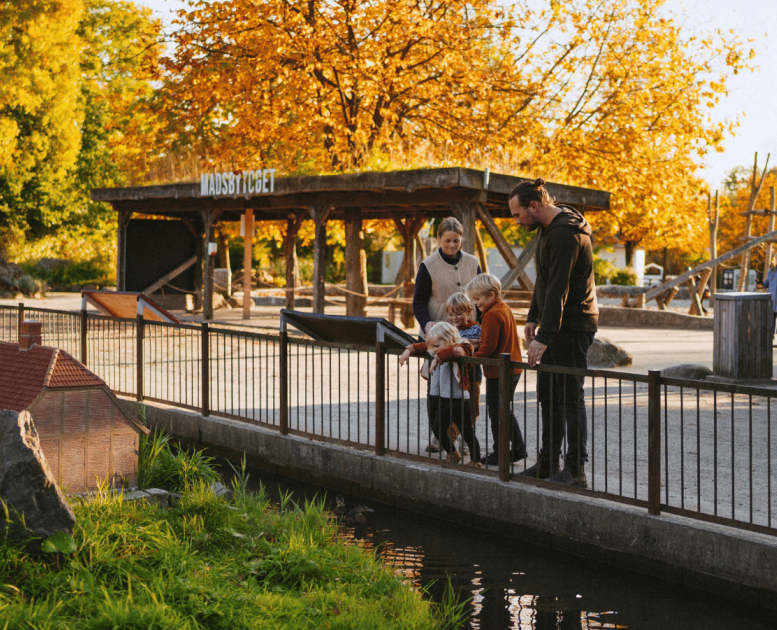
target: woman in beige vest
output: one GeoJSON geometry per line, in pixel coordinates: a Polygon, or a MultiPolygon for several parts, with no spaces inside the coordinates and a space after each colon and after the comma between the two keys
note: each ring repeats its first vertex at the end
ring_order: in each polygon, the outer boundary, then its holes
{"type": "MultiPolygon", "coordinates": [[[[425,340],[426,334],[436,322],[446,321],[445,304],[452,293],[462,292],[470,280],[481,273],[478,258],[462,251],[463,226],[455,217],[448,217],[441,222],[437,234],[439,249],[421,263],[416,277],[413,301],[413,312],[420,326],[420,340],[425,340]]],[[[426,451],[435,452],[440,451],[439,436],[439,429],[435,421],[439,404],[439,397],[427,395],[427,409],[432,436],[426,451]]]]}

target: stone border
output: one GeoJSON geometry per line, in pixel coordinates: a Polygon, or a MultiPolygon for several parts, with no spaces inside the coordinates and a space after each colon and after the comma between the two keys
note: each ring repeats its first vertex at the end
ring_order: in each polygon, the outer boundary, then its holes
{"type": "MultiPolygon", "coordinates": [[[[296,437],[223,418],[203,417],[196,413],[155,404],[146,404],[146,417],[149,428],[161,428],[179,438],[216,448],[213,452],[240,457],[244,452],[249,464],[276,473],[457,522],[560,549],[571,554],[607,561],[627,568],[718,593],[737,600],[777,610],[777,537],[670,515],[651,516],[644,509],[602,499],[536,486],[530,483],[501,482],[494,475],[465,472],[393,458],[296,437]]],[[[122,400],[129,410],[135,410],[135,400],[122,400]]]]}

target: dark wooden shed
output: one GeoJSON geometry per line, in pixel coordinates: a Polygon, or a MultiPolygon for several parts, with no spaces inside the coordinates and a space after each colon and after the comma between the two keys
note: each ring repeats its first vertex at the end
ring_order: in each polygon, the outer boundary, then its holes
{"type": "MultiPolygon", "coordinates": [[[[285,249],[287,264],[287,287],[294,288],[290,262],[293,258],[296,235],[303,221],[312,220],[315,224],[313,310],[320,313],[324,310],[325,235],[328,220],[343,220],[346,228],[346,302],[348,315],[363,315],[367,285],[363,261],[362,221],[370,219],[392,219],[403,237],[405,250],[403,282],[412,283],[415,271],[415,242],[420,229],[429,218],[456,216],[464,226],[464,250],[484,256],[475,223],[480,221],[511,269],[502,280],[509,287],[517,280],[529,290],[531,283],[522,270],[533,255],[533,246],[526,247],[519,261],[492,219],[509,216],[508,195],[524,178],[459,167],[402,171],[274,178],[272,188],[252,186],[254,192],[246,192],[245,182],[215,194],[207,189],[207,182],[92,190],[92,200],[111,203],[118,216],[117,289],[127,291],[128,285],[149,295],[171,279],[193,269],[195,290],[203,302],[205,319],[212,319],[213,257],[206,255],[207,244],[213,241],[215,224],[220,221],[239,221],[243,218],[249,231],[253,229],[254,221],[283,220],[287,222],[285,249]],[[157,269],[157,280],[139,288],[134,279],[127,276],[127,234],[130,221],[138,214],[182,221],[197,244],[192,255],[188,244],[169,243],[171,250],[181,249],[183,260],[166,263],[171,268],[157,269]]],[[[558,202],[575,207],[583,212],[609,209],[609,192],[550,183],[546,187],[558,202]]],[[[293,308],[294,291],[287,291],[287,308],[293,308]]]]}

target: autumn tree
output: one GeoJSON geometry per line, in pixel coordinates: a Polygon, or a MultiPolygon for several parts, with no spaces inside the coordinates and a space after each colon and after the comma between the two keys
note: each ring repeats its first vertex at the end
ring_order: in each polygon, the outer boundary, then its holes
{"type": "Polygon", "coordinates": [[[667,14],[663,0],[572,0],[566,3],[524,0],[508,5],[493,0],[401,2],[386,0],[270,0],[259,5],[252,0],[193,1],[190,11],[180,13],[173,52],[163,61],[164,83],[155,102],[170,127],[170,150],[194,148],[204,160],[234,166],[271,164],[287,173],[359,169],[396,164],[395,156],[412,152],[415,166],[449,164],[482,167],[612,191],[612,209],[594,219],[599,232],[624,240],[628,246],[697,248],[705,233],[705,206],[694,164],[710,151],[720,150],[732,124],[713,122],[709,113],[726,90],[726,77],[745,68],[750,55],[735,37],[718,34],[693,34],[667,14]]]}
{"type": "Polygon", "coordinates": [[[57,2],[20,1],[0,4],[0,142],[5,149],[0,153],[0,225],[3,247],[18,256],[37,258],[44,255],[111,259],[114,246],[115,218],[109,208],[89,201],[91,188],[125,184],[135,171],[143,170],[142,161],[154,128],[153,120],[138,109],[143,99],[151,95],[160,26],[151,19],[151,11],[122,0],[64,0],[57,2]]]}

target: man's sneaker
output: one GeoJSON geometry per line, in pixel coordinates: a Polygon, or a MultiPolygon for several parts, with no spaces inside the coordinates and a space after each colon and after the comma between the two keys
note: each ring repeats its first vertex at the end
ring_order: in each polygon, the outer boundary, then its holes
{"type": "Polygon", "coordinates": [[[426,448],[426,452],[431,453],[438,453],[441,447],[440,443],[436,436],[432,436],[430,442],[426,448]]]}
{"type": "Polygon", "coordinates": [[[510,462],[514,462],[519,461],[526,458],[527,454],[525,446],[515,449],[511,450],[510,455],[510,462]]]}
{"type": "Polygon", "coordinates": [[[578,466],[565,466],[563,470],[551,477],[550,481],[581,488],[587,488],[587,479],[583,463],[578,466]]]}
{"type": "Polygon", "coordinates": [[[552,458],[548,458],[540,454],[539,461],[525,470],[517,474],[520,475],[540,479],[549,479],[560,472],[559,457],[552,458]]]}
{"type": "Polygon", "coordinates": [[[480,463],[484,466],[489,466],[491,467],[498,466],[498,455],[496,452],[492,452],[480,459],[480,463]]]}

